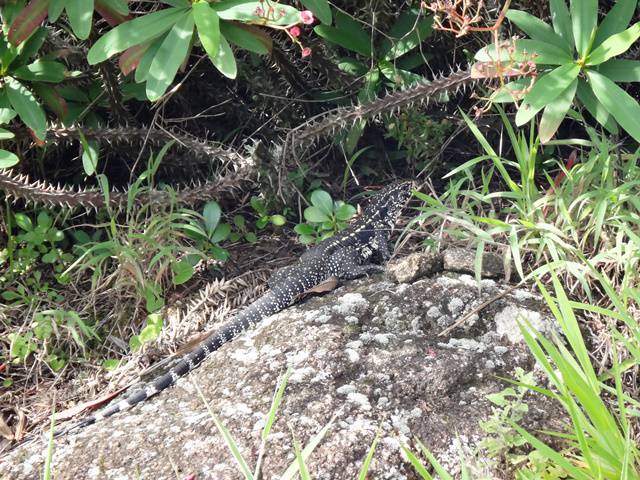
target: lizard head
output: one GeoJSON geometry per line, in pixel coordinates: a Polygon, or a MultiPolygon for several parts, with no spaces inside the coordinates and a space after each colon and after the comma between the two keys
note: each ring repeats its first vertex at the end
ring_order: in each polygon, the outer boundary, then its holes
{"type": "Polygon", "coordinates": [[[392,184],[386,187],[376,194],[365,210],[364,217],[377,217],[382,223],[386,223],[389,227],[393,227],[401,211],[412,195],[413,182],[409,181],[405,181],[392,184]]]}

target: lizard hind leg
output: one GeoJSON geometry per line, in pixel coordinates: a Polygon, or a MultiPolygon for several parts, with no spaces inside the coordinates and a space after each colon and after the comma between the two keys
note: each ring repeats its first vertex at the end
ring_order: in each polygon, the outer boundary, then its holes
{"type": "Polygon", "coordinates": [[[329,268],[331,273],[341,279],[346,280],[350,280],[374,273],[380,273],[385,270],[383,266],[368,262],[365,263],[357,250],[350,248],[345,248],[334,253],[329,261],[329,268]]]}

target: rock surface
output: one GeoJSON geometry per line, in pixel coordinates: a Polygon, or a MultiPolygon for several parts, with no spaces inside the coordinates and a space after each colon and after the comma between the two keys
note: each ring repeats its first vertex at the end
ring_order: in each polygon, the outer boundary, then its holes
{"type": "MultiPolygon", "coordinates": [[[[228,428],[251,468],[256,464],[262,431],[279,377],[291,366],[291,375],[267,445],[263,467],[264,479],[276,479],[294,462],[293,437],[305,446],[332,418],[336,419],[307,462],[314,479],[355,479],[374,437],[381,435],[368,478],[398,480],[419,478],[398,447],[402,444],[412,447],[418,438],[446,465],[455,468],[459,460],[458,444],[470,450],[483,434],[478,423],[492,412],[485,395],[503,390],[507,385],[496,377],[512,377],[516,367],[532,370],[533,362],[522,342],[516,319],[521,315],[545,331],[553,326],[540,298],[524,290],[516,290],[493,303],[445,338],[436,335],[466,312],[507,288],[489,280],[482,280],[481,289],[469,275],[444,274],[406,284],[394,284],[379,276],[352,282],[325,296],[312,298],[266,320],[259,328],[229,343],[178,385],[133,409],[56,440],[52,466],[54,479],[153,479],[186,478],[227,480],[244,478],[194,386],[198,384],[218,419],[228,428]]],[[[15,448],[0,460],[0,478],[13,480],[40,478],[47,444],[38,441],[15,448]]],[[[549,429],[544,401],[531,396],[526,424],[549,429]]]]}

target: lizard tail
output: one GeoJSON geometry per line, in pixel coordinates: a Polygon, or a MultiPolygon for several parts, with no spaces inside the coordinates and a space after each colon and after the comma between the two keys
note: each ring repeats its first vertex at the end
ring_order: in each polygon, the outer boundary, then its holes
{"type": "Polygon", "coordinates": [[[199,344],[194,350],[187,354],[172,368],[167,372],[157,377],[142,388],[134,392],[122,400],[82,420],[68,428],[54,432],[54,438],[95,423],[103,419],[114,415],[119,412],[127,410],[175,384],[181,378],[199,366],[209,355],[217,350],[223,345],[245,331],[252,328],[263,319],[283,309],[278,301],[278,296],[275,292],[269,291],[245,309],[233,320],[199,344]]]}

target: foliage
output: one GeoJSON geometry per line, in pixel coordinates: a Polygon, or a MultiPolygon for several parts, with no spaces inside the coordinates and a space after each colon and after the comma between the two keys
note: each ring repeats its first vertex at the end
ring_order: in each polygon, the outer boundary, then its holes
{"type": "Polygon", "coordinates": [[[8,219],[14,218],[6,226],[8,233],[7,246],[0,251],[0,265],[6,266],[3,273],[0,277],[0,284],[11,286],[0,294],[3,300],[14,303],[30,304],[34,302],[39,294],[43,294],[49,301],[58,302],[63,298],[51,284],[51,279],[47,269],[42,269],[41,264],[49,265],[53,276],[57,284],[66,284],[68,280],[62,273],[73,259],[73,255],[64,251],[62,247],[65,242],[65,236],[63,232],[54,226],[54,220],[46,211],[42,210],[38,213],[35,224],[29,215],[9,212],[8,219]],[[14,235],[15,226],[17,231],[14,235]]]}
{"type": "Polygon", "coordinates": [[[60,310],[44,310],[34,314],[32,323],[27,331],[23,333],[9,333],[10,348],[9,352],[10,360],[14,363],[26,362],[28,357],[33,353],[43,356],[44,360],[53,371],[59,371],[67,364],[72,345],[79,347],[86,353],[87,341],[93,339],[100,340],[94,328],[84,321],[76,312],[60,310]]]}
{"type": "MultiPolygon", "coordinates": [[[[119,25],[101,37],[89,50],[88,59],[90,64],[98,64],[121,52],[120,67],[126,75],[135,70],[135,82],[146,84],[146,96],[154,102],[163,96],[190,53],[192,43],[196,38],[217,70],[229,78],[235,78],[237,74],[236,60],[228,42],[258,54],[270,53],[272,46],[271,37],[259,29],[250,27],[254,25],[285,31],[305,22],[304,13],[288,5],[278,4],[274,7],[258,1],[228,0],[217,2],[179,0],[169,3],[171,7],[150,13],[119,25]]],[[[317,2],[328,9],[326,0],[317,2]]]]}
{"type": "Polygon", "coordinates": [[[268,211],[269,211],[267,202],[256,196],[252,196],[250,202],[251,206],[258,216],[258,220],[256,222],[256,227],[260,230],[264,229],[268,223],[278,227],[284,226],[286,222],[286,218],[287,210],[285,209],[282,214],[269,214],[268,211]]]}
{"type": "Polygon", "coordinates": [[[352,205],[339,201],[333,201],[331,197],[326,191],[320,190],[314,190],[310,196],[310,201],[311,205],[304,210],[304,218],[307,222],[299,224],[294,227],[294,231],[300,235],[300,241],[305,244],[316,243],[332,236],[338,231],[346,228],[348,220],[355,215],[356,209],[352,205]]]}
{"type": "Polygon", "coordinates": [[[138,335],[131,336],[129,340],[129,345],[132,351],[137,351],[146,343],[154,342],[159,336],[161,332],[163,324],[163,320],[161,316],[157,314],[149,314],[146,319],[145,324],[138,335]]]}
{"type": "MultiPolygon", "coordinates": [[[[335,16],[335,26],[319,25],[314,28],[314,32],[328,41],[365,58],[364,62],[356,58],[342,57],[337,67],[348,74],[364,78],[363,85],[357,95],[358,103],[365,103],[375,98],[383,87],[396,88],[404,87],[425,80],[419,75],[410,71],[426,63],[428,57],[421,51],[415,51],[432,32],[432,17],[420,17],[418,10],[409,10],[401,13],[396,21],[378,44],[373,46],[369,35],[358,22],[343,12],[337,12],[335,16]]],[[[359,121],[348,133],[346,139],[346,149],[350,154],[354,151],[365,125],[365,121],[359,121]]]]}
{"type": "Polygon", "coordinates": [[[637,0],[622,0],[617,2],[598,26],[598,4],[597,0],[571,1],[568,9],[564,0],[549,1],[553,27],[525,11],[511,10],[507,11],[507,18],[532,38],[516,40],[513,48],[498,47],[494,44],[484,48],[476,54],[475,60],[497,62],[533,62],[538,65],[539,75],[532,87],[527,87],[528,79],[516,80],[497,92],[501,99],[508,101],[523,99],[516,116],[516,124],[520,126],[525,124],[543,109],[539,133],[542,143],[546,143],[553,137],[576,97],[595,119],[608,130],[615,133],[618,124],[640,143],[640,126],[637,121],[640,116],[640,103],[616,84],[640,81],[640,61],[614,58],[628,51],[640,37],[640,21],[626,28],[636,12],[637,0]]]}

